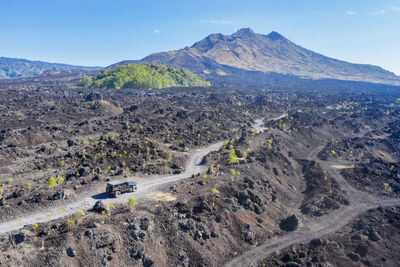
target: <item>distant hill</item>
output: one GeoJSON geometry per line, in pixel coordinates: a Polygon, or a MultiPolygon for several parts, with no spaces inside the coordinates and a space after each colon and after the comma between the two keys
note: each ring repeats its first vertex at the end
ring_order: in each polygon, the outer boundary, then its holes
{"type": "Polygon", "coordinates": [[[100,67],[96,67],[76,66],[72,65],[55,63],[51,63],[39,61],[32,61],[24,59],[12,58],[0,57],[0,79],[9,78],[16,78],[21,77],[34,76],[43,73],[43,72],[56,71],[56,72],[76,69],[83,70],[94,70],[102,68],[100,67]]]}
{"type": "MultiPolygon", "coordinates": [[[[254,33],[250,28],[243,28],[231,35],[213,34],[189,47],[179,50],[152,54],[139,61],[170,65],[177,67],[182,67],[205,77],[209,75],[234,76],[238,71],[243,75],[242,70],[255,72],[285,74],[314,79],[334,79],[360,81],[391,84],[400,84],[400,77],[378,66],[351,63],[327,57],[297,45],[275,31],[265,35],[254,33]]],[[[113,65],[119,65],[138,61],[124,61],[113,65]]]]}
{"type": "Polygon", "coordinates": [[[196,75],[181,68],[176,68],[168,66],[145,63],[139,63],[137,64],[128,64],[119,66],[109,69],[102,70],[101,72],[91,77],[86,76],[79,82],[79,86],[87,88],[102,88],[106,89],[113,88],[117,89],[126,88],[162,88],[173,87],[196,86],[210,86],[210,83],[202,79],[196,75]]]}

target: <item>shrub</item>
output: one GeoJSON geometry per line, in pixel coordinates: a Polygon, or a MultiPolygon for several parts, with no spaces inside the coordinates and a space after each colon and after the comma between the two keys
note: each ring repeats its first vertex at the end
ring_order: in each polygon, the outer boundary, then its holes
{"type": "Polygon", "coordinates": [[[218,195],[220,193],[219,190],[215,189],[217,188],[212,188],[211,191],[214,195],[218,195]]]}
{"type": "Polygon", "coordinates": [[[235,150],[233,149],[231,149],[229,155],[229,164],[234,164],[238,163],[238,159],[235,153],[235,150]]]}
{"type": "Polygon", "coordinates": [[[62,184],[65,180],[63,177],[59,176],[57,178],[57,184],[62,184]]]}
{"type": "Polygon", "coordinates": [[[129,197],[128,204],[129,208],[130,206],[131,211],[133,211],[133,210],[137,204],[136,200],[132,197],[130,199],[129,197]]]}
{"type": "Polygon", "coordinates": [[[108,211],[110,211],[110,210],[115,208],[116,207],[112,204],[109,204],[107,208],[108,211]]]}
{"type": "Polygon", "coordinates": [[[31,190],[32,189],[32,185],[29,181],[26,185],[27,190],[31,190]]]}
{"type": "Polygon", "coordinates": [[[38,228],[38,224],[37,223],[33,223],[35,224],[32,224],[31,229],[32,227],[32,230],[36,232],[38,228]]]}
{"type": "Polygon", "coordinates": [[[47,186],[50,190],[51,189],[57,187],[57,185],[56,181],[54,177],[51,177],[48,179],[47,186]]]}
{"type": "Polygon", "coordinates": [[[75,225],[75,221],[72,219],[71,219],[67,221],[66,224],[67,228],[69,228],[69,229],[73,227],[75,225]]]}
{"type": "Polygon", "coordinates": [[[215,174],[216,172],[216,166],[215,168],[214,164],[211,164],[209,171],[209,174],[215,174]]]}
{"type": "Polygon", "coordinates": [[[77,218],[79,218],[85,215],[85,213],[81,210],[79,210],[75,212],[74,216],[77,218]]]}

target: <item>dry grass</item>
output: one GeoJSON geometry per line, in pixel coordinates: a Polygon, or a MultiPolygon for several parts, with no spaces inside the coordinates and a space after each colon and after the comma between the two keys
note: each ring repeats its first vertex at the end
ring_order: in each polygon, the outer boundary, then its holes
{"type": "Polygon", "coordinates": [[[379,150],[375,152],[376,156],[390,163],[394,163],[397,162],[393,159],[394,158],[387,153],[379,150]]]}
{"type": "Polygon", "coordinates": [[[375,139],[385,139],[385,136],[380,136],[373,134],[372,133],[372,138],[375,139]]]}
{"type": "Polygon", "coordinates": [[[147,197],[154,200],[159,201],[163,201],[168,202],[175,201],[177,198],[171,194],[170,193],[158,192],[155,192],[148,194],[147,197]]]}
{"type": "Polygon", "coordinates": [[[350,165],[349,165],[333,165],[330,167],[337,169],[349,169],[354,167],[350,165]]]}

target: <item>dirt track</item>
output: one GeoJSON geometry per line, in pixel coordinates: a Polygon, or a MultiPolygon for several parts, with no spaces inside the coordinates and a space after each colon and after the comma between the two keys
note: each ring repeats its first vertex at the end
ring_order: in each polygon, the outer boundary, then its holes
{"type": "MultiPolygon", "coordinates": [[[[129,197],[132,197],[132,194],[123,194],[119,199],[111,198],[106,194],[98,194],[93,196],[85,196],[79,201],[77,201],[63,207],[54,208],[50,208],[46,210],[31,214],[18,220],[17,219],[5,222],[0,224],[0,234],[20,229],[26,225],[30,225],[34,223],[42,223],[47,222],[69,215],[74,214],[76,211],[89,209],[94,205],[97,200],[101,199],[105,204],[116,203],[127,203],[129,197]]],[[[198,173],[204,172],[206,167],[199,165],[203,157],[211,152],[219,149],[223,144],[223,142],[219,142],[192,153],[187,162],[185,170],[182,174],[176,175],[172,175],[161,177],[150,177],[137,179],[138,189],[133,195],[137,200],[144,199],[147,194],[156,190],[160,187],[169,183],[172,183],[187,178],[198,173]]],[[[103,184],[101,188],[105,189],[105,184],[103,184]]]]}
{"type": "MultiPolygon", "coordinates": [[[[133,194],[124,194],[120,197],[118,199],[112,198],[107,194],[103,193],[82,196],[81,200],[73,202],[67,205],[58,207],[53,207],[14,220],[6,221],[0,224],[0,234],[5,233],[23,228],[26,225],[30,225],[36,223],[44,223],[73,214],[77,211],[90,209],[98,200],[102,200],[106,205],[112,203],[127,203],[128,199],[133,196],[139,201],[145,199],[146,195],[157,190],[158,188],[166,185],[192,176],[205,171],[207,166],[201,166],[200,163],[203,157],[211,152],[219,149],[223,144],[223,142],[218,142],[193,152],[190,156],[186,164],[185,170],[183,173],[176,175],[161,176],[141,178],[135,178],[138,184],[138,190],[133,194]]],[[[265,129],[262,126],[264,118],[256,120],[253,128],[257,133],[265,129]]],[[[97,192],[101,192],[105,187],[104,183],[97,188],[97,192]]],[[[288,114],[284,114],[275,118],[271,118],[268,120],[277,120],[288,114]]]]}

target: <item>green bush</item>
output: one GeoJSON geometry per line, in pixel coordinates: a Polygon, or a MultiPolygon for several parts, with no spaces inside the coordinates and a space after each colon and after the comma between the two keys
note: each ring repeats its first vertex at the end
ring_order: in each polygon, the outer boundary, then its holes
{"type": "Polygon", "coordinates": [[[54,177],[51,177],[48,179],[47,186],[50,190],[51,189],[57,187],[57,183],[54,177]]]}
{"type": "Polygon", "coordinates": [[[76,211],[74,215],[75,215],[76,219],[77,218],[81,217],[85,215],[83,211],[81,210],[77,210],[79,211],[76,211]]]}
{"type": "Polygon", "coordinates": [[[238,159],[235,153],[235,150],[233,149],[231,149],[229,155],[229,164],[234,164],[238,163],[238,159]]]}
{"type": "Polygon", "coordinates": [[[128,203],[129,208],[130,206],[131,211],[134,209],[137,204],[136,200],[132,197],[130,199],[129,197],[128,203]]]}
{"type": "Polygon", "coordinates": [[[57,184],[62,184],[65,180],[63,177],[59,176],[57,178],[57,184]]]}

